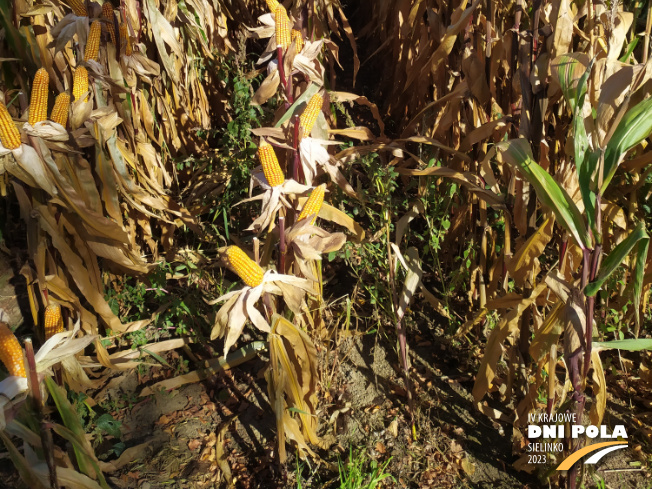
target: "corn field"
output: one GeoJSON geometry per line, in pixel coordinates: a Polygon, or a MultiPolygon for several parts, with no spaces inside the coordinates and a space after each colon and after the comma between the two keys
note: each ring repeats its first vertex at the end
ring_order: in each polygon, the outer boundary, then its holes
{"type": "Polygon", "coordinates": [[[648,257],[652,208],[652,96],[652,1],[488,0],[383,0],[367,3],[344,0],[0,0],[0,480],[0,488],[247,488],[652,487],[652,258],[648,257]]]}

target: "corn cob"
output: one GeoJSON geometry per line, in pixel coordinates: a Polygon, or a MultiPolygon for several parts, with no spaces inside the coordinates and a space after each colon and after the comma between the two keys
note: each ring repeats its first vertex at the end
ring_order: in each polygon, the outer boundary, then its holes
{"type": "Polygon", "coordinates": [[[49,87],[49,74],[43,67],[37,71],[33,81],[29,111],[29,116],[28,120],[29,124],[33,126],[38,122],[43,121],[47,119],[47,107],[49,87]]]}
{"type": "Polygon", "coordinates": [[[22,377],[26,377],[26,373],[24,363],[23,349],[15,336],[6,323],[0,323],[0,359],[7,369],[9,373],[9,375],[22,377]]]}
{"type": "Polygon", "coordinates": [[[85,4],[86,3],[82,0],[67,0],[68,5],[69,5],[75,14],[75,15],[80,16],[87,17],[88,13],[85,4]]]}
{"type": "Polygon", "coordinates": [[[90,29],[85,50],[84,55],[85,60],[98,60],[101,31],[101,23],[96,20],[91,23],[90,29]]]}
{"type": "Polygon", "coordinates": [[[279,4],[275,11],[275,30],[277,47],[281,46],[283,50],[286,50],[289,46],[291,42],[290,23],[286,10],[283,6],[279,4]]]}
{"type": "Polygon", "coordinates": [[[321,110],[323,102],[322,96],[318,93],[317,93],[311,97],[300,117],[299,126],[303,136],[310,136],[313,127],[321,110]]]}
{"type": "Polygon", "coordinates": [[[0,141],[3,147],[10,150],[17,149],[21,144],[20,134],[14,123],[12,118],[4,104],[0,102],[0,141]]]}
{"type": "Polygon", "coordinates": [[[243,250],[236,246],[233,245],[228,247],[226,254],[229,262],[239,277],[250,287],[256,287],[262,283],[264,272],[262,268],[250,258],[247,255],[243,250]]]}
{"type": "Polygon", "coordinates": [[[51,113],[50,120],[59,124],[65,127],[67,122],[69,109],[70,105],[70,96],[67,92],[62,92],[56,97],[53,109],[51,113]]]}
{"type": "Polygon", "coordinates": [[[128,31],[128,26],[125,24],[121,24],[119,28],[120,34],[120,44],[125,47],[124,52],[125,56],[131,56],[133,51],[132,43],[128,31]]]}
{"type": "Polygon", "coordinates": [[[273,147],[262,138],[258,150],[258,154],[266,180],[271,187],[275,187],[284,183],[285,179],[273,147]]]}
{"type": "Polygon", "coordinates": [[[64,326],[63,317],[61,312],[61,308],[59,304],[52,303],[46,307],[44,315],[44,325],[45,339],[47,340],[55,334],[60,333],[64,331],[64,326]]]}
{"type": "Polygon", "coordinates": [[[313,216],[310,223],[312,226],[315,222],[321,208],[323,204],[325,192],[325,183],[315,188],[311,193],[308,199],[304,205],[302,210],[299,216],[298,221],[313,216]]]}
{"type": "Polygon", "coordinates": [[[278,1],[279,0],[266,0],[267,5],[270,12],[275,13],[280,4],[278,1]]]}
{"type": "Polygon", "coordinates": [[[116,39],[114,25],[114,11],[113,6],[110,1],[106,1],[102,6],[102,14],[103,18],[107,19],[109,21],[105,24],[110,37],[113,44],[116,45],[116,39]]]}
{"type": "MultiPolygon", "coordinates": [[[[80,66],[76,70],[74,74],[73,87],[73,95],[75,101],[79,100],[81,96],[88,92],[88,73],[85,67],[80,66]]],[[[87,102],[88,100],[87,96],[84,101],[87,102]]]]}
{"type": "Polygon", "coordinates": [[[296,48],[296,52],[299,53],[303,49],[304,43],[303,37],[300,31],[293,29],[291,31],[291,40],[295,42],[296,48]]]}

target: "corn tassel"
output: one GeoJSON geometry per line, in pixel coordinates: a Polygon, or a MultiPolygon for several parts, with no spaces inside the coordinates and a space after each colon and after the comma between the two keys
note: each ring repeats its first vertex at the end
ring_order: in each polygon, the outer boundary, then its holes
{"type": "Polygon", "coordinates": [[[85,3],[83,0],[67,0],[68,5],[69,5],[75,14],[75,15],[79,16],[86,17],[88,16],[88,12],[86,8],[85,3]]]}
{"type": "Polygon", "coordinates": [[[314,225],[315,222],[324,201],[325,190],[326,184],[321,184],[312,191],[308,199],[304,205],[302,210],[299,216],[298,221],[313,216],[310,224],[314,225]]]}
{"type": "Polygon", "coordinates": [[[42,68],[37,71],[33,81],[29,111],[29,116],[28,120],[29,124],[33,126],[37,123],[47,119],[47,109],[49,86],[49,75],[46,69],[42,68]]]}
{"type": "Polygon", "coordinates": [[[22,377],[26,377],[26,373],[24,365],[24,359],[23,350],[17,338],[9,328],[6,323],[0,323],[0,359],[7,369],[10,375],[22,377]]]}
{"type": "Polygon", "coordinates": [[[295,41],[296,48],[296,52],[299,53],[303,49],[304,43],[303,37],[300,31],[293,29],[291,31],[291,39],[294,43],[295,41]]]}
{"type": "Polygon", "coordinates": [[[117,45],[114,24],[114,11],[113,6],[111,2],[107,0],[102,6],[102,14],[103,18],[109,20],[105,25],[110,37],[111,41],[114,45],[117,45]]]}
{"type": "Polygon", "coordinates": [[[275,13],[277,8],[281,5],[280,4],[278,0],[266,0],[267,6],[271,13],[275,13]]]}
{"type": "Polygon", "coordinates": [[[21,144],[21,139],[20,134],[13,120],[6,107],[3,103],[0,103],[0,141],[3,147],[10,150],[17,149],[21,144]]]}
{"type": "Polygon", "coordinates": [[[278,159],[272,146],[263,139],[262,138],[258,150],[258,154],[266,180],[271,187],[275,187],[281,185],[285,182],[285,178],[278,162],[278,159]]]}
{"type": "Polygon", "coordinates": [[[229,262],[238,276],[250,287],[256,287],[262,283],[264,272],[262,268],[250,258],[248,256],[243,250],[236,246],[229,246],[226,252],[229,262]]]}
{"type": "Polygon", "coordinates": [[[59,124],[65,127],[67,123],[68,115],[70,104],[70,96],[67,92],[62,92],[56,97],[53,109],[51,115],[50,120],[59,124]]]}
{"type": "Polygon", "coordinates": [[[101,30],[101,23],[97,20],[92,22],[89,33],[85,50],[84,55],[85,60],[98,60],[100,42],[101,30]]]}
{"type": "Polygon", "coordinates": [[[299,125],[302,132],[303,136],[310,136],[311,132],[319,114],[321,111],[323,100],[322,96],[318,93],[317,93],[311,97],[300,117],[299,125]]]}
{"type": "Polygon", "coordinates": [[[45,339],[47,340],[55,334],[60,333],[64,331],[64,323],[60,305],[53,303],[46,307],[44,315],[44,325],[45,339]]]}
{"type": "Polygon", "coordinates": [[[290,23],[286,10],[281,4],[275,9],[275,30],[277,47],[281,47],[285,51],[289,46],[291,42],[290,23]]]}
{"type": "Polygon", "coordinates": [[[132,43],[128,31],[128,27],[125,23],[119,26],[120,36],[120,41],[121,47],[124,46],[124,52],[125,56],[131,56],[133,51],[132,43]]]}
{"type": "MultiPolygon", "coordinates": [[[[82,96],[88,92],[89,85],[88,80],[88,73],[85,67],[80,66],[76,70],[74,74],[73,87],[73,95],[75,101],[79,100],[81,96],[82,96]]],[[[88,97],[84,98],[84,102],[88,102],[88,97]]]]}

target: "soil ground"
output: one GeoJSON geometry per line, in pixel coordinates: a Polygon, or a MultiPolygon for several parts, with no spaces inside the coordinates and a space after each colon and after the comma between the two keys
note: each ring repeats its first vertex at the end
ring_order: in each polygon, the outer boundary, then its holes
{"type": "MultiPolygon", "coordinates": [[[[139,398],[143,386],[173,374],[161,367],[133,370],[106,378],[101,390],[88,393],[98,409],[106,410],[122,423],[122,439],[127,449],[121,458],[106,458],[104,466],[110,484],[119,489],[137,488],[144,489],[224,487],[217,459],[225,456],[238,488],[298,488],[297,475],[301,473],[301,487],[339,487],[338,460],[346,460],[351,446],[364,451],[367,459],[390,463],[387,470],[396,481],[384,480],[384,487],[462,487],[495,488],[544,487],[535,476],[512,469],[512,428],[491,420],[477,410],[470,395],[477,366],[477,356],[472,348],[453,347],[436,325],[423,323],[418,329],[409,332],[415,405],[416,441],[412,436],[406,393],[392,332],[364,334],[356,331],[339,338],[337,350],[320,352],[321,386],[320,408],[321,435],[334,435],[336,441],[329,449],[318,452],[322,461],[298,462],[290,448],[288,464],[280,468],[276,462],[275,420],[268,400],[266,383],[263,375],[267,358],[265,353],[238,367],[223,372],[203,382],[186,385],[177,390],[139,398]]],[[[607,425],[624,423],[630,436],[630,447],[604,458],[597,470],[609,488],[650,487],[651,479],[645,462],[650,452],[650,394],[639,383],[620,379],[608,383],[617,396],[609,399],[607,425]]],[[[20,324],[21,281],[14,278],[12,269],[6,266],[2,269],[0,295],[2,309],[9,312],[13,325],[20,324]]],[[[6,456],[0,458],[0,488],[20,487],[19,480],[6,456]]],[[[108,438],[96,448],[98,455],[107,452],[116,441],[108,438]]],[[[170,352],[167,359],[172,366],[179,358],[178,352],[170,352]]],[[[586,487],[595,487],[593,475],[586,475],[586,487]]]]}

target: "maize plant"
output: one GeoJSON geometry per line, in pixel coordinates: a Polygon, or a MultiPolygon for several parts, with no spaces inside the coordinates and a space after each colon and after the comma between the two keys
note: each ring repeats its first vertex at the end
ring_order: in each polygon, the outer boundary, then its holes
{"type": "Polygon", "coordinates": [[[102,24],[97,19],[91,23],[87,42],[86,47],[84,53],[84,60],[97,60],[99,54],[100,40],[102,29],[102,24]]]}
{"type": "Polygon", "coordinates": [[[105,1],[102,7],[102,17],[108,21],[105,24],[106,28],[112,43],[117,46],[115,31],[114,22],[114,13],[113,6],[110,1],[105,1]]]}
{"type": "Polygon", "coordinates": [[[288,17],[286,9],[281,5],[279,5],[274,12],[275,18],[275,28],[276,42],[277,46],[285,50],[288,48],[291,42],[291,30],[290,21],[288,17]]]}
{"type": "Polygon", "coordinates": [[[84,0],[68,0],[66,3],[70,6],[76,16],[88,17],[88,12],[84,0]]]}
{"type": "Polygon", "coordinates": [[[276,187],[281,185],[285,182],[285,178],[283,172],[280,167],[276,154],[272,146],[263,139],[262,138],[258,150],[258,154],[266,180],[270,187],[276,187]]]}
{"type": "Polygon", "coordinates": [[[17,149],[21,144],[21,136],[15,124],[4,103],[0,103],[0,139],[3,147],[10,150],[17,149]]]}
{"type": "Polygon", "coordinates": [[[9,328],[6,323],[0,323],[0,359],[7,369],[10,376],[26,377],[23,349],[14,334],[9,328]]]}
{"type": "Polygon", "coordinates": [[[226,253],[229,263],[239,277],[250,287],[256,287],[262,283],[264,272],[260,266],[252,260],[237,246],[231,246],[227,249],[226,253]]]}
{"type": "Polygon", "coordinates": [[[320,211],[324,201],[325,189],[325,185],[320,185],[311,192],[309,197],[302,209],[297,221],[301,221],[301,220],[312,216],[310,223],[313,226],[320,211]]]}
{"type": "MultiPolygon", "coordinates": [[[[565,188],[537,163],[526,139],[511,140],[497,145],[497,155],[515,168],[534,189],[539,200],[552,214],[567,236],[560,251],[559,271],[550,271],[545,281],[537,283],[524,306],[529,307],[549,287],[558,299],[545,324],[547,332],[558,321],[562,324],[555,334],[545,339],[535,335],[536,351],[533,355],[541,368],[554,364],[556,340],[563,331],[564,357],[572,389],[570,411],[582,422],[587,398],[585,392],[589,370],[594,369],[594,393],[604,397],[604,374],[599,356],[593,347],[595,304],[595,295],[615,271],[631,254],[632,286],[631,290],[637,337],[640,321],[639,314],[645,265],[647,260],[649,238],[644,222],[635,223],[629,234],[618,243],[610,242],[610,249],[606,250],[607,226],[603,214],[605,195],[616,171],[628,152],[638,146],[652,131],[652,99],[645,99],[630,107],[628,96],[614,121],[586,118],[591,112],[587,97],[594,63],[576,56],[562,55],[551,63],[572,114],[574,170],[577,176],[577,198],[571,198],[572,187],[565,188]],[[571,247],[577,250],[580,260],[573,263],[571,247]],[[579,280],[567,272],[576,268],[579,280]]],[[[494,351],[486,351],[473,394],[479,401],[487,390],[497,358],[494,351]]],[[[600,425],[605,408],[594,398],[591,411],[591,424],[600,425]]],[[[548,414],[555,407],[555,378],[551,372],[548,405],[548,414]]],[[[577,487],[577,463],[568,472],[567,487],[577,487]]],[[[571,453],[581,448],[581,441],[569,440],[566,449],[571,453]]],[[[550,216],[539,229],[551,234],[550,216]]],[[[630,89],[635,93],[640,86],[635,79],[630,89]]],[[[604,113],[605,105],[598,105],[597,114],[604,113]]],[[[496,337],[504,327],[499,325],[496,330],[496,337]]],[[[544,380],[537,374],[537,385],[544,380]]],[[[529,409],[527,402],[522,409],[529,409]]],[[[603,344],[601,349],[610,347],[603,344]]]]}
{"type": "Polygon", "coordinates": [[[299,127],[302,134],[306,136],[310,136],[318,116],[321,112],[323,101],[323,97],[318,93],[317,93],[311,97],[300,117],[299,127]]]}
{"type": "Polygon", "coordinates": [[[64,324],[60,304],[51,304],[46,306],[44,314],[44,331],[46,340],[53,336],[53,335],[64,331],[64,324]]]}
{"type": "Polygon", "coordinates": [[[47,72],[43,67],[37,71],[33,81],[29,112],[29,124],[33,126],[37,123],[47,119],[49,87],[49,76],[47,72]]]}
{"type": "Polygon", "coordinates": [[[296,52],[300,53],[302,51],[304,44],[304,40],[301,32],[295,29],[291,29],[291,38],[292,42],[294,42],[296,46],[296,52]]]}
{"type": "Polygon", "coordinates": [[[67,123],[70,106],[70,96],[67,92],[63,92],[56,97],[54,105],[51,113],[50,120],[59,124],[65,127],[67,123]]]}
{"type": "MultiPolygon", "coordinates": [[[[85,67],[81,66],[75,70],[74,77],[73,88],[72,92],[75,101],[80,100],[82,96],[86,95],[89,90],[88,72],[85,67]]],[[[84,103],[88,101],[87,95],[84,99],[84,103]]]]}

